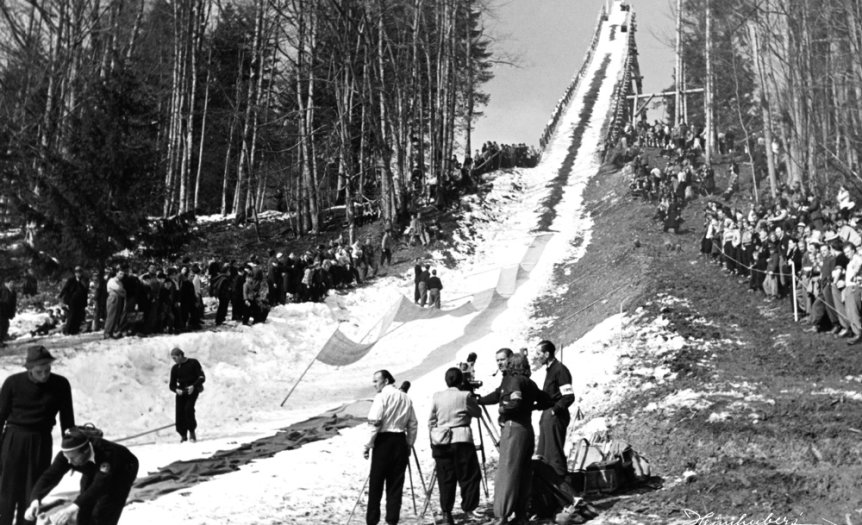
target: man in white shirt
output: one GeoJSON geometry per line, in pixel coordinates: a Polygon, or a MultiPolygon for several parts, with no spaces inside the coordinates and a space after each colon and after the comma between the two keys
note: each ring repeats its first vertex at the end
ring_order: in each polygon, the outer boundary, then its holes
{"type": "Polygon", "coordinates": [[[369,497],[366,518],[366,525],[378,525],[381,516],[380,506],[385,482],[386,494],[386,509],[385,520],[388,525],[397,524],[399,520],[405,472],[410,458],[410,451],[416,439],[418,425],[412,403],[407,394],[394,387],[395,380],[388,370],[376,371],[373,377],[373,385],[377,392],[369,412],[370,437],[365,446],[364,457],[367,459],[371,453],[371,465],[369,479],[369,497]]]}

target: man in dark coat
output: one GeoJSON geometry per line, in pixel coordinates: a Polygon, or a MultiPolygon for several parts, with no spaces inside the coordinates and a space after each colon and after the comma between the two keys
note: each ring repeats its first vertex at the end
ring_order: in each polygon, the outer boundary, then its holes
{"type": "Polygon", "coordinates": [[[119,521],[132,485],[136,478],[139,466],[138,460],[126,447],[99,437],[89,437],[86,432],[76,427],[64,433],[61,448],[48,469],[42,474],[32,492],[31,503],[26,513],[26,519],[33,521],[38,517],[41,507],[41,502],[71,469],[81,473],[80,492],[76,499],[51,516],[51,524],[60,525],[75,522],[79,525],[116,525],[119,521]]]}
{"type": "Polygon", "coordinates": [[[420,288],[420,284],[421,278],[424,268],[420,258],[416,258],[416,263],[414,267],[414,302],[418,304],[420,300],[421,295],[420,288]]]}
{"type": "Polygon", "coordinates": [[[85,318],[86,309],[89,287],[88,281],[83,277],[83,268],[77,265],[74,269],[74,275],[67,280],[59,295],[61,301],[67,306],[68,310],[65,324],[62,331],[67,335],[74,335],[79,333],[81,325],[85,318]]]}
{"type": "Polygon", "coordinates": [[[94,285],[94,312],[91,327],[91,332],[96,332],[100,330],[106,317],[107,297],[108,297],[107,286],[107,281],[109,277],[108,271],[97,268],[95,271],[96,279],[94,285]]]}
{"type": "Polygon", "coordinates": [[[441,309],[441,297],[442,283],[438,276],[437,276],[436,270],[431,270],[431,274],[427,281],[428,297],[431,306],[437,309],[441,309]]]}
{"type": "Polygon", "coordinates": [[[142,284],[137,275],[132,274],[130,267],[124,267],[123,272],[122,283],[126,293],[126,297],[123,306],[122,314],[119,320],[119,330],[123,335],[127,335],[132,332],[132,324],[135,310],[137,307],[141,292],[142,284]]]}
{"type": "Polygon", "coordinates": [[[232,266],[231,273],[233,278],[232,281],[233,286],[231,299],[232,313],[232,320],[242,322],[245,314],[245,306],[243,290],[247,276],[245,271],[240,271],[235,267],[232,266]]]}
{"type": "Polygon", "coordinates": [[[32,268],[28,268],[26,273],[24,277],[24,280],[21,291],[23,296],[35,296],[38,292],[38,282],[32,268]]]}
{"type": "Polygon", "coordinates": [[[186,357],[182,349],[176,347],[171,350],[171,357],[175,364],[171,368],[169,384],[170,390],[176,394],[176,417],[175,421],[176,429],[181,437],[181,443],[189,439],[196,443],[196,435],[197,423],[195,415],[195,405],[199,394],[203,389],[203,384],[205,380],[205,376],[199,361],[186,357]]]}
{"type": "Polygon", "coordinates": [[[5,341],[8,337],[9,321],[15,317],[17,304],[17,295],[13,289],[14,283],[13,279],[7,277],[0,285],[0,347],[5,346],[5,341]]]}
{"type": "Polygon", "coordinates": [[[568,368],[555,358],[556,347],[550,341],[544,340],[537,345],[537,352],[541,363],[546,366],[546,375],[543,390],[552,400],[553,406],[544,410],[540,419],[540,433],[536,453],[543,458],[545,462],[551,466],[559,476],[567,475],[567,462],[564,450],[566,431],[570,421],[569,407],[574,403],[575,398],[572,383],[572,378],[568,368]]]}
{"type": "Polygon", "coordinates": [[[283,267],[282,262],[283,256],[280,252],[277,256],[271,257],[266,277],[267,291],[267,298],[270,305],[284,304],[283,296],[284,294],[283,283],[283,267]]]}
{"type": "Polygon", "coordinates": [[[215,322],[217,326],[223,324],[226,319],[228,307],[231,299],[232,285],[232,280],[230,276],[230,265],[224,264],[221,269],[220,273],[216,275],[212,281],[211,290],[212,295],[218,299],[218,305],[215,322]]]}
{"type": "Polygon", "coordinates": [[[39,478],[51,464],[52,448],[52,432],[58,413],[62,431],[74,426],[74,416],[70,383],[64,377],[51,373],[51,364],[54,359],[44,346],[32,346],[27,349],[26,371],[8,376],[0,389],[0,428],[5,427],[0,448],[0,525],[12,525],[17,510],[16,525],[23,525],[25,509],[32,499],[31,491],[39,478]]]}

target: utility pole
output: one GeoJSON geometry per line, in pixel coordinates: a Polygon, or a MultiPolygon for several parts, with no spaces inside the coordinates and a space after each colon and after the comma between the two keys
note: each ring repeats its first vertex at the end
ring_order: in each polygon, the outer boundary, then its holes
{"type": "Polygon", "coordinates": [[[714,118],[714,91],[712,55],[712,0],[706,0],[705,9],[706,22],[705,27],[705,48],[706,76],[704,102],[705,108],[705,130],[706,134],[705,141],[705,161],[707,165],[711,165],[714,147],[714,139],[715,135],[714,130],[715,125],[714,118]]]}
{"type": "Polygon", "coordinates": [[[677,17],[676,32],[677,36],[676,43],[676,80],[675,85],[676,89],[675,98],[675,127],[680,125],[682,118],[682,91],[683,73],[682,46],[682,18],[683,0],[677,0],[677,17]]]}

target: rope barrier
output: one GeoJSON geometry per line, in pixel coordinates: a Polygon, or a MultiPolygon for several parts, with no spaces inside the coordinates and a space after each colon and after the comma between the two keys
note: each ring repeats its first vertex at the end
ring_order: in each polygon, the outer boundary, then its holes
{"type": "Polygon", "coordinates": [[[792,274],[788,274],[781,272],[773,272],[761,270],[754,268],[754,265],[747,265],[732,256],[727,254],[724,250],[723,246],[717,243],[716,239],[712,239],[713,245],[718,245],[718,248],[722,255],[735,262],[749,271],[761,273],[767,275],[774,275],[786,278],[792,277],[792,274]]]}
{"type": "Polygon", "coordinates": [[[597,299],[586,306],[567,316],[560,319],[561,321],[569,319],[585,311],[604,299],[618,291],[626,287],[635,285],[632,283],[626,283],[601,296],[597,299]]]}
{"type": "MultiPolygon", "coordinates": [[[[771,274],[780,275],[786,277],[794,277],[794,274],[786,274],[779,272],[766,272],[746,265],[731,256],[725,254],[723,248],[719,247],[719,249],[723,255],[736,262],[742,266],[748,268],[749,271],[763,273],[767,275],[771,274]]],[[[843,319],[849,321],[849,318],[844,314],[828,304],[823,297],[824,292],[821,290],[817,296],[815,296],[815,302],[819,301],[827,308],[833,311],[837,315],[843,319]]],[[[794,285],[793,290],[794,296],[796,292],[796,289],[794,285]]],[[[716,243],[714,239],[712,243],[716,243]]]]}
{"type": "Polygon", "coordinates": [[[174,427],[175,423],[171,423],[155,429],[149,430],[136,434],[117,439],[111,441],[115,442],[122,442],[134,439],[146,435],[151,434],[174,427]]]}

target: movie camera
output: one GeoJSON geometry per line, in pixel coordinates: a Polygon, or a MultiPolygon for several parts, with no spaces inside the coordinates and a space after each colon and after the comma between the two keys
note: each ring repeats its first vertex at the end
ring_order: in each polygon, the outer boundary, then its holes
{"type": "Polygon", "coordinates": [[[463,380],[460,389],[472,392],[483,386],[483,382],[475,379],[474,366],[477,359],[477,355],[475,352],[471,352],[468,356],[466,362],[459,363],[458,365],[463,375],[463,380]]]}

